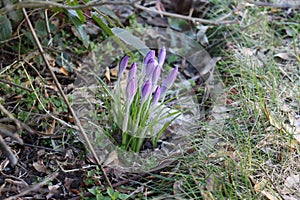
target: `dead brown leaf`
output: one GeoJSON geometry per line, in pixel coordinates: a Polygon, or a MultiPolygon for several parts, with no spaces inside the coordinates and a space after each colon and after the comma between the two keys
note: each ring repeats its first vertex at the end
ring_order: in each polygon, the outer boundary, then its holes
{"type": "Polygon", "coordinates": [[[107,67],[106,66],[105,77],[107,81],[107,83],[110,83],[111,79],[110,78],[110,69],[107,67]]]}
{"type": "Polygon", "coordinates": [[[117,77],[118,73],[118,69],[116,68],[114,68],[110,70],[110,75],[113,77],[117,77]]]}
{"type": "Polygon", "coordinates": [[[45,165],[44,165],[42,160],[37,160],[39,161],[35,162],[32,164],[36,171],[44,173],[47,173],[47,170],[45,165]]]}
{"type": "Polygon", "coordinates": [[[46,196],[47,199],[50,199],[51,197],[59,192],[58,190],[60,187],[60,185],[56,184],[57,185],[52,185],[48,186],[49,192],[46,196]]]}
{"type": "Polygon", "coordinates": [[[54,130],[56,126],[56,120],[53,120],[52,123],[52,125],[46,129],[46,133],[45,134],[49,135],[53,135],[54,134],[54,130]]]}
{"type": "Polygon", "coordinates": [[[118,156],[118,152],[119,151],[115,150],[111,152],[108,156],[104,163],[104,165],[117,164],[119,161],[118,156]]]}
{"type": "Polygon", "coordinates": [[[64,76],[69,76],[69,73],[64,67],[60,67],[58,71],[60,73],[66,75],[64,76]]]}
{"type": "Polygon", "coordinates": [[[46,57],[51,67],[55,67],[55,57],[54,59],[51,55],[47,54],[46,53],[46,57]]]}
{"type": "Polygon", "coordinates": [[[272,194],[271,193],[264,190],[260,192],[269,200],[279,200],[281,199],[277,197],[272,194]]]}
{"type": "Polygon", "coordinates": [[[256,182],[256,184],[254,186],[254,191],[257,192],[261,192],[265,187],[268,181],[266,179],[262,179],[260,182],[256,182]]]}

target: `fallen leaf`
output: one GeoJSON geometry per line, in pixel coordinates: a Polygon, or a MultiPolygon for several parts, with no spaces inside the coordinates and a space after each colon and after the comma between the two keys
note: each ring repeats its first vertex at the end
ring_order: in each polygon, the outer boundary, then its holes
{"type": "Polygon", "coordinates": [[[285,52],[287,53],[279,53],[274,55],[275,59],[276,57],[281,59],[284,60],[289,61],[290,60],[294,60],[295,59],[295,55],[294,54],[290,52],[285,52]]]}
{"type": "Polygon", "coordinates": [[[110,75],[113,77],[117,77],[118,73],[118,72],[117,68],[114,68],[110,70],[110,75]]]}
{"type": "Polygon", "coordinates": [[[256,182],[254,186],[254,191],[258,193],[260,193],[265,196],[266,199],[273,200],[279,200],[279,198],[264,189],[266,186],[268,181],[267,179],[263,179],[260,181],[259,182],[253,179],[252,183],[253,182],[256,182]]]}
{"type": "Polygon", "coordinates": [[[175,196],[177,200],[182,200],[182,197],[180,197],[181,192],[182,194],[181,184],[182,186],[182,181],[177,181],[175,182],[174,182],[173,186],[173,190],[174,196],[175,196]]]}
{"type": "Polygon", "coordinates": [[[38,161],[33,163],[33,167],[34,167],[36,171],[44,173],[47,173],[47,169],[46,169],[45,165],[44,165],[42,160],[38,160],[38,161]]]}
{"type": "Polygon", "coordinates": [[[257,192],[261,192],[265,187],[268,181],[266,179],[262,179],[261,181],[256,183],[254,186],[254,191],[257,192]]]}
{"type": "Polygon", "coordinates": [[[277,197],[270,193],[266,191],[261,191],[261,192],[267,199],[272,200],[279,200],[281,199],[277,197]]]}
{"type": "Polygon", "coordinates": [[[110,70],[107,66],[106,69],[105,76],[107,81],[105,82],[110,83],[110,79],[111,81],[110,76],[110,70]]]}
{"type": "Polygon", "coordinates": [[[67,70],[63,67],[60,67],[58,71],[60,73],[64,74],[66,76],[70,75],[69,74],[67,70]]]}
{"type": "Polygon", "coordinates": [[[46,57],[51,67],[55,67],[55,60],[51,55],[47,54],[46,53],[46,57]]]}
{"type": "Polygon", "coordinates": [[[215,177],[212,175],[210,175],[206,180],[206,186],[205,186],[208,192],[213,192],[217,187],[217,186],[215,182],[215,177]]]}
{"type": "Polygon", "coordinates": [[[37,151],[37,156],[40,157],[45,155],[46,153],[45,149],[40,149],[42,150],[37,151]]]}
{"type": "Polygon", "coordinates": [[[52,185],[48,186],[49,192],[46,196],[47,199],[49,199],[54,195],[60,192],[58,190],[60,187],[60,185],[58,184],[54,185],[52,185]]]}
{"type": "Polygon", "coordinates": [[[104,163],[104,165],[106,165],[117,164],[119,160],[118,157],[118,152],[119,151],[115,150],[111,152],[108,156],[104,163]]]}
{"type": "Polygon", "coordinates": [[[71,184],[73,183],[74,179],[66,177],[64,181],[65,182],[64,185],[67,190],[70,190],[71,188],[71,184]]]}
{"type": "Polygon", "coordinates": [[[288,132],[292,134],[295,140],[296,139],[300,144],[300,116],[294,115],[296,114],[289,113],[288,115],[290,124],[285,124],[285,128],[288,132]]]}
{"type": "Polygon", "coordinates": [[[298,174],[294,174],[286,178],[285,182],[284,183],[284,187],[282,191],[281,190],[282,194],[293,194],[295,192],[300,192],[300,191],[296,191],[299,190],[300,179],[300,175],[298,174]]]}
{"type": "Polygon", "coordinates": [[[215,199],[211,192],[205,191],[200,193],[202,194],[204,200],[215,200],[215,199]]]}
{"type": "Polygon", "coordinates": [[[52,125],[46,129],[46,130],[45,134],[49,135],[53,135],[54,133],[54,132],[56,125],[56,120],[53,120],[52,123],[52,125]]]}
{"type": "Polygon", "coordinates": [[[285,195],[282,196],[284,200],[299,200],[299,198],[295,198],[291,196],[285,195]]]}
{"type": "Polygon", "coordinates": [[[243,55],[247,57],[250,57],[254,55],[256,51],[256,50],[251,48],[243,47],[241,52],[242,54],[243,55]]]}

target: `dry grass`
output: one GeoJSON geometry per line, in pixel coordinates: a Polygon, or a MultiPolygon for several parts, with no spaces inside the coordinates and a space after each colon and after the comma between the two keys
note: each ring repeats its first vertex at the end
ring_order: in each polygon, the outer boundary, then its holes
{"type": "Polygon", "coordinates": [[[220,139],[212,153],[204,156],[201,152],[190,160],[184,159],[183,170],[180,174],[179,179],[185,187],[184,192],[190,197],[197,197],[201,194],[203,199],[274,199],[289,198],[299,199],[299,187],[300,181],[299,164],[300,130],[299,123],[300,113],[299,91],[300,85],[299,56],[300,48],[299,44],[300,38],[297,33],[300,29],[299,22],[299,13],[294,10],[284,10],[268,8],[261,8],[242,3],[238,3],[241,24],[236,27],[232,26],[223,31],[231,34],[222,48],[222,59],[218,64],[218,68],[223,77],[227,93],[227,99],[230,117],[226,119],[225,128],[219,135],[220,139]]]}

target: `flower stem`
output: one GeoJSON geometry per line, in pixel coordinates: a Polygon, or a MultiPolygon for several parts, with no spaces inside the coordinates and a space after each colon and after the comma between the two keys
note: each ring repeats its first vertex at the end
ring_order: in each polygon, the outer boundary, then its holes
{"type": "Polygon", "coordinates": [[[122,135],[123,133],[122,140],[122,145],[126,145],[127,141],[127,134],[128,120],[130,108],[130,104],[127,104],[126,107],[126,111],[122,127],[122,135]]]}

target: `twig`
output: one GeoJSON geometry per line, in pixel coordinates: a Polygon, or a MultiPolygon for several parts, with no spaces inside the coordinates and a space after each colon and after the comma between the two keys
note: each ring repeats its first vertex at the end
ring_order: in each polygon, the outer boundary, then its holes
{"type": "MultiPolygon", "coordinates": [[[[50,29],[49,20],[48,15],[48,11],[46,8],[44,11],[45,18],[45,22],[48,35],[49,39],[48,46],[52,46],[52,42],[53,40],[52,35],[50,29]]],[[[49,0],[45,0],[47,1],[49,0]]]]}
{"type": "Polygon", "coordinates": [[[14,140],[23,145],[23,141],[22,140],[19,136],[17,132],[18,131],[16,127],[12,125],[0,123],[0,135],[3,136],[10,137],[14,140]]]}
{"type": "Polygon", "coordinates": [[[16,125],[18,129],[18,130],[22,130],[22,128],[19,122],[20,121],[16,119],[2,104],[0,104],[0,111],[13,121],[16,125]]]}
{"type": "Polygon", "coordinates": [[[17,128],[15,130],[14,128],[9,126],[10,125],[1,124],[0,122],[0,149],[5,155],[9,160],[12,166],[14,166],[17,164],[18,160],[9,147],[5,142],[2,136],[6,136],[10,137],[15,140],[21,144],[23,144],[23,142],[18,136],[18,134],[16,134],[16,131],[21,130],[21,126],[18,120],[1,104],[0,105],[0,111],[4,114],[11,120],[16,124],[17,128]]]}
{"type": "Polygon", "coordinates": [[[259,6],[266,7],[281,8],[294,8],[292,9],[300,8],[300,3],[296,4],[283,3],[283,4],[270,3],[266,2],[255,1],[249,0],[244,0],[247,2],[251,4],[253,4],[259,6]]]}
{"type": "Polygon", "coordinates": [[[1,135],[2,134],[2,130],[0,130],[0,149],[3,153],[8,159],[13,167],[14,166],[17,164],[18,160],[11,150],[5,142],[1,135]]]}
{"type": "Polygon", "coordinates": [[[88,148],[91,152],[96,162],[99,166],[103,174],[106,181],[111,188],[112,188],[111,182],[108,178],[106,173],[96,153],[87,136],[75,112],[71,106],[67,97],[64,93],[64,92],[56,76],[52,70],[48,60],[39,40],[34,29],[25,9],[26,8],[22,8],[23,13],[28,24],[32,34],[35,42],[36,42],[37,46],[44,61],[46,66],[48,69],[53,79],[55,84],[63,98],[68,107],[68,108],[72,115],[74,119],[76,125],[78,126],[79,130],[84,138],[88,148]]]}
{"type": "Polygon", "coordinates": [[[37,184],[32,186],[20,193],[16,195],[9,197],[3,200],[10,200],[19,199],[19,197],[21,197],[31,192],[37,191],[38,190],[48,182],[52,180],[59,175],[58,174],[57,172],[51,175],[51,176],[47,178],[43,181],[37,184]]]}
{"type": "Polygon", "coordinates": [[[11,12],[11,11],[20,9],[25,8],[43,8],[45,9],[58,8],[70,10],[85,9],[98,6],[109,5],[131,5],[139,0],[136,0],[132,2],[125,1],[121,2],[117,1],[93,2],[82,5],[71,6],[59,3],[52,1],[33,1],[27,0],[29,1],[21,1],[15,4],[7,4],[4,8],[0,9],[0,13],[2,13],[11,12]]]}
{"type": "MultiPolygon", "coordinates": [[[[5,40],[0,41],[0,44],[4,44],[16,39],[18,39],[25,34],[23,34],[22,32],[22,34],[15,36],[5,40]]],[[[11,54],[13,52],[7,52],[11,54]]],[[[4,51],[3,49],[2,51],[4,51]]]]}
{"type": "Polygon", "coordinates": [[[134,7],[145,11],[154,13],[166,16],[173,17],[177,18],[182,19],[188,20],[194,22],[199,22],[204,24],[221,25],[232,24],[236,23],[236,20],[230,21],[222,20],[218,19],[214,21],[210,20],[208,20],[200,18],[196,18],[188,16],[172,13],[156,10],[148,8],[137,3],[134,3],[134,7]]]}
{"type": "Polygon", "coordinates": [[[1,79],[0,78],[0,82],[10,85],[20,88],[29,92],[34,92],[32,90],[25,87],[12,82],[1,79]]]}

